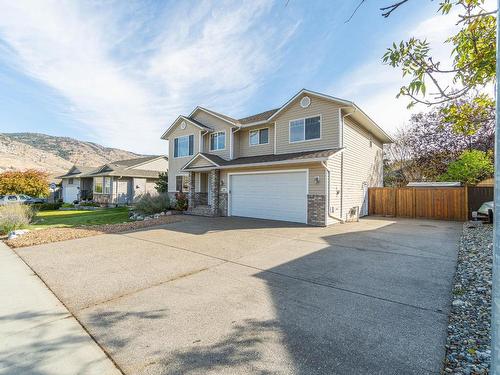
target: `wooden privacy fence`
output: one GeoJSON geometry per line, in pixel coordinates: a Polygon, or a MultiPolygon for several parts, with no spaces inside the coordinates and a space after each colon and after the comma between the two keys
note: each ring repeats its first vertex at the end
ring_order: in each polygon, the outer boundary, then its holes
{"type": "Polygon", "coordinates": [[[369,188],[368,196],[369,208],[369,215],[375,215],[399,217],[462,221],[467,220],[468,212],[467,193],[465,187],[448,187],[444,188],[369,188]]]}

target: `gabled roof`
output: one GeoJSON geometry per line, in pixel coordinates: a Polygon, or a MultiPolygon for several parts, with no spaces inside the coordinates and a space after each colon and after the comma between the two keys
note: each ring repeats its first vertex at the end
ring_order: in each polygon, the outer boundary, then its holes
{"type": "Polygon", "coordinates": [[[199,152],[191,159],[188,162],[182,169],[187,168],[189,168],[189,164],[190,165],[200,158],[204,159],[212,164],[212,167],[219,167],[225,160],[220,157],[216,155],[205,153],[201,153],[199,152]]]}
{"type": "Polygon", "coordinates": [[[278,108],[266,111],[253,115],[243,118],[239,119],[238,122],[239,123],[243,125],[244,125],[257,122],[266,121],[270,118],[269,117],[279,110],[279,108],[278,108]]]}
{"type": "Polygon", "coordinates": [[[56,177],[59,178],[70,178],[81,177],[88,173],[93,172],[96,168],[97,167],[92,167],[80,166],[74,165],[66,174],[56,177]]]}
{"type": "Polygon", "coordinates": [[[160,138],[163,139],[167,139],[168,135],[170,134],[172,130],[174,130],[177,123],[181,120],[188,122],[204,131],[209,131],[214,130],[208,126],[205,125],[196,120],[185,116],[181,115],[177,117],[177,118],[168,128],[163,134],[160,138]]]}
{"type": "MultiPolygon", "coordinates": [[[[283,105],[281,107],[238,119],[198,106],[194,109],[188,117],[180,116],[167,130],[161,137],[163,140],[166,137],[177,122],[181,117],[195,123],[195,121],[192,117],[195,112],[199,110],[206,112],[227,122],[232,125],[239,127],[247,127],[259,124],[273,121],[275,119],[290,106],[294,103],[297,98],[304,94],[315,97],[334,102],[343,106],[342,109],[351,109],[352,113],[344,113],[344,116],[348,114],[384,143],[389,143],[393,141],[392,137],[388,134],[379,126],[362,110],[353,102],[348,100],[343,99],[327,95],[310,90],[302,89],[283,105]]],[[[198,127],[208,131],[212,130],[211,128],[198,122],[198,127]]]]}
{"type": "Polygon", "coordinates": [[[334,149],[329,149],[282,154],[272,154],[244,157],[242,157],[230,160],[226,160],[216,155],[202,153],[198,153],[181,169],[185,171],[192,171],[218,168],[221,169],[254,165],[281,164],[304,163],[308,162],[325,161],[333,155],[342,150],[342,148],[332,148],[334,149]],[[210,167],[206,166],[189,168],[189,166],[196,158],[201,156],[213,163],[214,165],[210,167]]]}
{"type": "Polygon", "coordinates": [[[231,117],[212,110],[202,107],[199,106],[193,110],[189,117],[192,118],[192,116],[196,110],[201,110],[206,112],[212,115],[220,118],[234,125],[238,123],[238,120],[235,119],[231,117]]]}
{"type": "Polygon", "coordinates": [[[154,178],[158,177],[159,171],[144,170],[135,168],[136,167],[161,158],[168,158],[165,156],[161,156],[156,155],[150,156],[114,161],[97,167],[86,167],[74,166],[64,175],[58,178],[66,178],[77,177],[81,178],[86,177],[109,176],[139,177],[150,178],[154,178]]]}

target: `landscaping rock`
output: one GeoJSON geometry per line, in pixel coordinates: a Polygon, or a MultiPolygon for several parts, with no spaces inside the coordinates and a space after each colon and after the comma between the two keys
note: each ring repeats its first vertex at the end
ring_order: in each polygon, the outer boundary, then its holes
{"type": "Polygon", "coordinates": [[[464,374],[488,374],[491,359],[490,336],[491,303],[492,251],[493,230],[491,224],[479,225],[469,222],[464,224],[464,231],[460,241],[457,266],[454,282],[453,291],[454,298],[449,320],[445,362],[443,373],[464,374]]]}
{"type": "Polygon", "coordinates": [[[165,216],[158,219],[153,219],[146,221],[139,221],[114,224],[75,227],[73,228],[51,228],[35,230],[20,236],[8,239],[5,241],[10,247],[17,248],[73,239],[98,235],[108,233],[116,233],[144,228],[159,225],[163,225],[185,220],[182,216],[177,216],[165,217],[165,216]]]}

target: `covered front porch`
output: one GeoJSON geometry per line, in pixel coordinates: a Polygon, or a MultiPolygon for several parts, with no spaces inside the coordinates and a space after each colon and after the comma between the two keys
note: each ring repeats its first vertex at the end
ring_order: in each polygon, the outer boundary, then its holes
{"type": "Polygon", "coordinates": [[[202,216],[209,216],[213,217],[218,216],[227,216],[225,210],[220,206],[221,194],[221,190],[220,169],[212,169],[197,172],[193,171],[189,172],[190,185],[188,196],[188,208],[187,213],[190,214],[202,216]]]}

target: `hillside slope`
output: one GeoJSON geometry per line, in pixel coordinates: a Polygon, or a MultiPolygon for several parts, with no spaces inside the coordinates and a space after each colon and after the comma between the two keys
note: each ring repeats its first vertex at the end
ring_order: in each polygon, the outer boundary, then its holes
{"type": "Polygon", "coordinates": [[[59,137],[36,133],[0,133],[0,172],[7,170],[22,170],[30,168],[40,169],[46,171],[53,177],[64,173],[75,164],[92,167],[101,165],[111,161],[140,157],[140,155],[124,150],[106,147],[90,142],[81,141],[67,137],[59,137]]]}

